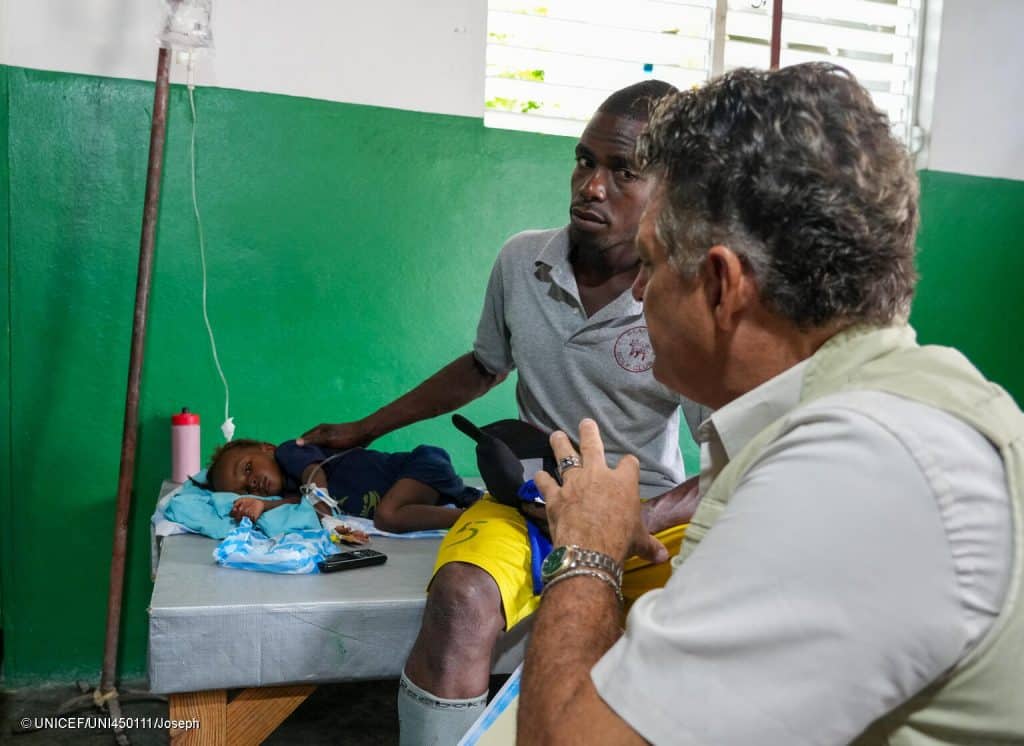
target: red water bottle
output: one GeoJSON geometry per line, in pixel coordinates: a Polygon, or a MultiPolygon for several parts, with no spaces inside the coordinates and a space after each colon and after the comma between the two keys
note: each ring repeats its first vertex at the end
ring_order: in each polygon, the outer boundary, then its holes
{"type": "Polygon", "coordinates": [[[183,483],[189,477],[201,470],[200,455],[200,416],[190,412],[187,408],[183,408],[180,413],[172,416],[171,434],[172,442],[172,466],[171,477],[174,482],[183,483]]]}

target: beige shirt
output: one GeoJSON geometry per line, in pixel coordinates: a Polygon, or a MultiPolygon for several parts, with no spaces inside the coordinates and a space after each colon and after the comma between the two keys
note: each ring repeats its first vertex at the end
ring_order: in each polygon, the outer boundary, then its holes
{"type": "MultiPolygon", "coordinates": [[[[945,413],[888,394],[862,391],[825,397],[799,410],[799,424],[772,444],[746,474],[719,520],[663,590],[649,592],[631,609],[624,637],[597,663],[591,674],[602,698],[643,736],[653,743],[736,745],[847,744],[873,721],[947,671],[984,635],[1003,602],[1012,554],[1011,520],[1003,464],[996,450],[973,429],[945,413]],[[853,397],[875,417],[849,409],[853,397]]],[[[797,406],[804,370],[802,363],[719,410],[702,425],[702,488],[764,427],[797,406]]]]}

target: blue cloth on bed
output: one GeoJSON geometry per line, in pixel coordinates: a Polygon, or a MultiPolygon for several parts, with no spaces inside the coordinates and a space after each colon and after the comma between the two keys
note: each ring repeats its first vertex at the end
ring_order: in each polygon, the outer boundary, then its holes
{"type": "Polygon", "coordinates": [[[233,504],[239,498],[235,493],[220,492],[214,493],[204,490],[193,484],[186,483],[179,492],[170,499],[164,512],[167,518],[183,525],[190,530],[213,538],[222,539],[238,524],[228,516],[233,504]]]}
{"type": "Polygon", "coordinates": [[[264,512],[256,523],[256,527],[269,536],[274,536],[287,531],[312,530],[321,528],[319,517],[314,508],[306,500],[296,504],[286,504],[264,512]]]}
{"type": "MultiPolygon", "coordinates": [[[[218,564],[232,568],[283,574],[311,574],[320,572],[316,563],[339,551],[328,538],[328,532],[319,528],[315,530],[290,530],[278,536],[269,537],[254,527],[250,519],[244,518],[214,550],[213,555],[218,564]]],[[[271,512],[284,511],[283,507],[271,512]]]]}
{"type": "MultiPolygon", "coordinates": [[[[233,505],[240,496],[229,492],[210,492],[190,480],[184,484],[168,503],[164,511],[166,518],[181,524],[190,530],[217,539],[224,539],[239,524],[229,516],[233,505]]],[[[273,536],[286,532],[321,528],[317,513],[306,501],[298,504],[283,505],[264,512],[256,525],[265,535],[273,536]]],[[[206,476],[202,473],[195,476],[201,480],[206,476]]]]}

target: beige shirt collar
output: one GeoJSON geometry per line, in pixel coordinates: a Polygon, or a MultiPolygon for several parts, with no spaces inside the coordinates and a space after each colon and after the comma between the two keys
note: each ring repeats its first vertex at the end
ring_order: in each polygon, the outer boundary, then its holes
{"type": "Polygon", "coordinates": [[[714,412],[701,426],[698,437],[702,443],[717,440],[723,450],[727,460],[731,460],[760,432],[770,424],[796,407],[799,402],[804,374],[808,361],[804,360],[714,412]]]}

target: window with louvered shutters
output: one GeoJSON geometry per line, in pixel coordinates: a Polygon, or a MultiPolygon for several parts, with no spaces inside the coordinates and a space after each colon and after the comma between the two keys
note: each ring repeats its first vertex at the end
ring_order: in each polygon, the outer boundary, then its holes
{"type": "Polygon", "coordinates": [[[612,3],[595,0],[552,0],[535,2],[489,0],[484,122],[490,126],[578,136],[598,105],[614,90],[647,78],[663,80],[682,88],[708,80],[711,67],[711,45],[715,0],[620,0],[612,3]]]}
{"type": "MultiPolygon", "coordinates": [[[[909,146],[913,124],[923,0],[784,0],[781,36],[780,67],[811,61],[827,61],[845,67],[869,90],[877,106],[888,114],[894,133],[909,146]]],[[[770,52],[772,1],[768,0],[728,0],[725,27],[724,70],[740,67],[766,67],[770,52]]]]}
{"type": "MultiPolygon", "coordinates": [[[[682,88],[701,83],[717,73],[740,66],[768,67],[773,0],[537,0],[489,0],[484,120],[490,126],[577,136],[598,105],[612,91],[645,78],[662,79],[682,88]]],[[[912,145],[924,0],[784,0],[780,63],[784,66],[812,60],[830,61],[849,69],[872,95],[880,108],[887,112],[897,136],[912,145]]]]}

